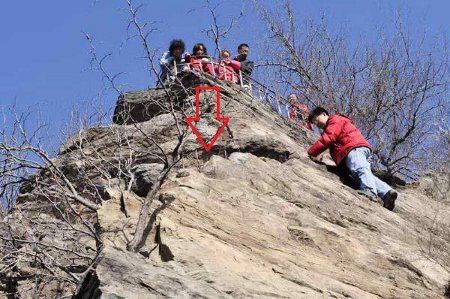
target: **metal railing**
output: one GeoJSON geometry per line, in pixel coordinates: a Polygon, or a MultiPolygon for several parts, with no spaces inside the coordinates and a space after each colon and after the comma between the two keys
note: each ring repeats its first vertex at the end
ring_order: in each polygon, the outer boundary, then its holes
{"type": "MultiPolygon", "coordinates": [[[[240,70],[237,73],[229,71],[224,66],[223,71],[225,78],[229,75],[235,80],[234,76],[238,76],[237,84],[239,84],[242,88],[247,90],[255,97],[259,98],[262,103],[269,106],[273,110],[285,118],[289,118],[289,113],[291,106],[290,102],[285,98],[268,87],[240,70]]],[[[220,77],[220,60],[216,58],[208,56],[202,56],[202,58],[208,59],[208,62],[197,62],[194,64],[200,64],[201,67],[192,69],[192,63],[185,62],[177,64],[175,59],[173,63],[173,69],[167,71],[178,77],[179,69],[183,70],[197,70],[204,73],[203,65],[211,65],[211,72],[205,72],[215,77],[220,77]],[[219,72],[218,74],[216,71],[216,65],[219,72]]],[[[295,118],[299,120],[304,121],[303,117],[300,113],[300,117],[295,118]]]]}
{"type": "MultiPolygon", "coordinates": [[[[209,61],[190,63],[186,62],[177,64],[175,60],[173,62],[173,69],[168,69],[168,72],[172,71],[173,76],[178,76],[179,69],[184,70],[184,68],[192,70],[197,70],[203,72],[205,72],[203,69],[203,65],[210,65],[210,72],[206,72],[207,73],[215,77],[220,77],[221,74],[223,74],[225,78],[231,77],[233,80],[225,80],[234,82],[238,82],[243,81],[239,79],[241,79],[240,70],[238,73],[228,70],[225,66],[221,64],[221,60],[213,57],[207,56],[202,56],[200,57],[206,59],[209,61]],[[200,65],[200,68],[192,68],[191,65],[200,65]]],[[[190,57],[196,57],[195,55],[190,57]]]]}

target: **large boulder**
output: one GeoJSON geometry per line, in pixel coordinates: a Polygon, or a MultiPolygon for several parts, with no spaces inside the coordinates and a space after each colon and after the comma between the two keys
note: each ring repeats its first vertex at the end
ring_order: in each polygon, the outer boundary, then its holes
{"type": "MultiPolygon", "coordinates": [[[[442,298],[450,276],[449,222],[450,206],[429,194],[430,187],[399,189],[399,198],[393,212],[359,195],[331,171],[332,163],[316,164],[307,157],[306,150],[316,137],[311,132],[292,124],[243,88],[192,72],[183,90],[179,85],[168,88],[179,100],[176,112],[167,110],[167,90],[156,89],[126,94],[119,99],[114,125],[85,130],[67,142],[53,161],[55,168],[37,173],[23,189],[23,197],[0,227],[2,254],[1,291],[23,297],[53,298],[76,294],[75,298],[276,298],[442,298]],[[188,106],[195,101],[195,86],[221,86],[221,114],[230,118],[229,124],[209,152],[205,151],[193,133],[187,133],[181,160],[172,169],[151,203],[143,241],[137,253],[127,251],[127,245],[133,237],[142,205],[164,166],[164,159],[173,155],[179,139],[175,116],[182,120],[196,111],[188,106]],[[94,201],[99,206],[94,212],[73,201],[73,193],[63,179],[52,179],[51,173],[62,174],[83,198],[94,201]],[[54,193],[62,188],[65,192],[63,198],[54,193]]],[[[195,126],[208,142],[221,125],[213,116],[218,106],[205,94],[201,96],[202,117],[195,126]]],[[[187,129],[187,124],[181,120],[178,125],[187,129]]]]}

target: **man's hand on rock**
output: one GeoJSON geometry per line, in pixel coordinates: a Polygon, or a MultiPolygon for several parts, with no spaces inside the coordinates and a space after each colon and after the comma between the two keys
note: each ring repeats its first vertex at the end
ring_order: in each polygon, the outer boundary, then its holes
{"type": "Polygon", "coordinates": [[[315,157],[313,156],[309,156],[311,160],[312,160],[318,163],[322,163],[323,161],[323,154],[319,154],[319,155],[315,157]]]}
{"type": "Polygon", "coordinates": [[[333,161],[333,159],[328,151],[326,153],[325,151],[322,155],[322,161],[327,160],[333,161]]]}

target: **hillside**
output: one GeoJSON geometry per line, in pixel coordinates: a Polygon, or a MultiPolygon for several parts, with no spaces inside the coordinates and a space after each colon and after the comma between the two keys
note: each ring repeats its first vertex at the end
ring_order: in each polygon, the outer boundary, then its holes
{"type": "MultiPolygon", "coordinates": [[[[435,229],[449,227],[450,204],[431,196],[433,181],[399,189],[399,198],[392,212],[358,194],[334,173],[332,161],[319,165],[308,158],[306,150],[316,137],[312,133],[289,122],[242,88],[190,73],[181,83],[169,90],[155,89],[124,94],[118,101],[113,124],[107,127],[96,127],[81,132],[62,146],[59,154],[51,163],[56,167],[38,172],[23,186],[15,208],[1,223],[2,253],[1,289],[7,298],[60,298],[76,293],[76,298],[424,298],[442,298],[449,279],[450,257],[446,250],[450,241],[448,231],[435,229]],[[138,254],[127,250],[127,245],[132,238],[142,204],[164,167],[161,161],[161,150],[169,155],[176,149],[179,133],[172,110],[167,108],[167,96],[176,95],[177,103],[190,116],[194,115],[195,86],[216,86],[221,85],[221,114],[230,118],[229,125],[208,153],[204,150],[193,133],[187,134],[182,159],[170,171],[152,203],[144,243],[140,244],[138,254]],[[442,244],[442,252],[435,252],[435,243],[442,244]]],[[[201,99],[202,119],[197,125],[202,136],[213,136],[221,124],[214,119],[217,106],[210,96],[204,94],[201,99]]]]}

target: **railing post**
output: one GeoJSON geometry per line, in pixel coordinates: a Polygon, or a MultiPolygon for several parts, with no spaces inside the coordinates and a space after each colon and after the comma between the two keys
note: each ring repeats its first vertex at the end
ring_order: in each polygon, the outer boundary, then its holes
{"type": "Polygon", "coordinates": [[[277,93],[276,96],[277,108],[280,115],[282,114],[281,110],[280,101],[280,97],[277,93]]]}
{"type": "Polygon", "coordinates": [[[177,65],[175,58],[173,61],[174,66],[174,70],[175,78],[178,74],[177,65]]]}
{"type": "Polygon", "coordinates": [[[261,101],[262,103],[263,101],[262,93],[260,88],[258,88],[259,97],[261,101]]]}
{"type": "Polygon", "coordinates": [[[266,103],[266,105],[268,101],[270,103],[268,99],[268,87],[266,87],[264,93],[265,93],[266,103]]]}
{"type": "MultiPolygon", "coordinates": [[[[240,86],[243,88],[248,86],[250,94],[256,93],[255,97],[259,97],[260,101],[264,104],[270,104],[272,110],[278,112],[281,116],[286,117],[283,110],[283,105],[288,117],[290,111],[289,104],[285,98],[270,89],[266,86],[260,83],[254,79],[250,77],[246,77],[246,74],[242,70],[238,70],[238,73],[233,71],[229,71],[225,65],[221,65],[220,60],[217,62],[210,56],[207,57],[211,60],[205,64],[200,61],[201,72],[205,72],[202,66],[210,64],[212,69],[211,72],[214,77],[220,77],[221,71],[223,75],[225,80],[234,82],[237,78],[240,82],[240,86]],[[248,80],[244,85],[244,77],[248,80]],[[215,67],[217,64],[217,70],[215,67]],[[223,70],[220,69],[223,67],[223,70]]],[[[176,77],[178,74],[178,66],[183,64],[177,64],[176,60],[173,60],[174,71],[173,73],[176,77]]],[[[191,63],[184,63],[189,67],[191,66],[191,63]]],[[[298,118],[298,115],[295,116],[298,118]]]]}
{"type": "Polygon", "coordinates": [[[242,72],[239,68],[239,79],[241,87],[244,87],[243,80],[242,72]]]}
{"type": "Polygon", "coordinates": [[[210,61],[212,70],[213,76],[216,77],[216,75],[214,63],[212,57],[210,57],[210,61]]]}

